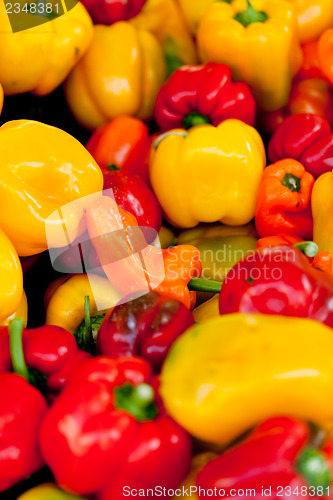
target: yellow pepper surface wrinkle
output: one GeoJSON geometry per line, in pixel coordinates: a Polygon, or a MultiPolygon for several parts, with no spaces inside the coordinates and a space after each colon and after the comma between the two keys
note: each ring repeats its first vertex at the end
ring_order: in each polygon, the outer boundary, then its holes
{"type": "Polygon", "coordinates": [[[169,221],[174,225],[185,228],[195,227],[199,222],[213,222],[220,221],[228,225],[242,225],[248,223],[254,216],[257,193],[265,164],[265,152],[262,140],[258,132],[252,127],[238,120],[230,119],[223,122],[217,126],[205,125],[192,128],[185,137],[171,132],[160,142],[150,161],[150,176],[153,189],[169,221]]]}
{"type": "MultiPolygon", "coordinates": [[[[46,224],[57,234],[56,228],[65,223],[69,244],[82,232],[81,225],[83,209],[78,207],[58,221],[58,225],[48,222],[49,215],[72,201],[102,190],[103,186],[103,176],[101,170],[87,150],[73,137],[60,129],[37,122],[22,120],[6,122],[0,129],[1,180],[0,185],[0,226],[7,234],[21,257],[39,253],[49,248],[46,236],[46,224]]],[[[54,241],[51,246],[64,246],[54,241]]]]}
{"type": "Polygon", "coordinates": [[[301,65],[302,57],[297,35],[297,19],[291,4],[283,0],[253,0],[252,4],[257,11],[265,12],[269,18],[264,22],[255,22],[245,27],[233,17],[247,8],[247,2],[243,0],[234,0],[231,4],[220,2],[212,4],[205,14],[200,23],[198,31],[198,46],[201,59],[205,62],[210,61],[227,64],[232,69],[234,78],[247,82],[251,87],[260,107],[265,110],[272,111],[284,106],[288,101],[293,75],[297,73],[301,65]]]}
{"type": "MultiPolygon", "coordinates": [[[[0,253],[1,251],[0,265],[0,324],[5,324],[8,317],[15,313],[15,312],[19,307],[22,300],[23,288],[23,275],[20,261],[13,245],[5,233],[0,228],[0,253]]],[[[7,216],[11,219],[10,212],[7,212],[7,216]]]]}
{"type": "Polygon", "coordinates": [[[64,282],[61,282],[60,286],[56,288],[47,305],[46,318],[46,324],[59,326],[64,328],[72,333],[74,333],[84,318],[84,300],[87,295],[90,299],[90,315],[93,316],[104,312],[117,304],[121,298],[106,278],[96,275],[90,276],[90,282],[87,275],[74,275],[64,282]],[[102,304],[102,309],[97,309],[97,304],[102,304]]]}
{"type": "Polygon", "coordinates": [[[46,95],[56,89],[63,81],[88,48],[93,37],[93,25],[90,17],[86,10],[80,2],[62,16],[48,22],[29,29],[13,33],[6,13],[5,2],[0,2],[0,44],[1,48],[0,69],[0,81],[6,95],[10,95],[27,92],[32,92],[38,95],[46,95]]]}
{"type": "Polygon", "coordinates": [[[298,20],[298,29],[300,42],[303,43],[317,39],[323,31],[333,26],[333,0],[288,0],[294,7],[298,20]]]}
{"type": "Polygon", "coordinates": [[[332,218],[333,210],[333,171],[322,174],[317,180],[314,185],[311,197],[311,203],[313,218],[313,239],[318,246],[320,251],[329,251],[333,256],[333,216],[332,218]]]}
{"type": "Polygon", "coordinates": [[[160,392],[165,406],[170,415],[196,438],[225,445],[230,443],[241,434],[265,419],[278,415],[289,415],[313,422],[326,428],[333,423],[333,340],[332,329],[314,320],[270,315],[248,315],[237,313],[223,316],[192,327],[176,340],[170,351],[162,368],[160,392]]]}
{"type": "Polygon", "coordinates": [[[129,115],[144,119],[149,118],[152,114],[157,93],[166,76],[166,68],[161,46],[155,37],[147,31],[137,29],[128,22],[119,22],[109,26],[99,25],[95,26],[92,44],[86,54],[74,68],[66,82],[65,89],[67,100],[72,112],[78,121],[86,128],[94,129],[121,115],[129,115]]]}

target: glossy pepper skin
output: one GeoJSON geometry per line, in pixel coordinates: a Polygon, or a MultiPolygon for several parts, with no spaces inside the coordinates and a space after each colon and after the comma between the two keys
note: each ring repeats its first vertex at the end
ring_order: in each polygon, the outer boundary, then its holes
{"type": "MultiPolygon", "coordinates": [[[[54,247],[66,244],[58,240],[58,232],[54,222],[48,219],[52,213],[71,201],[102,190],[103,184],[102,172],[91,156],[77,140],[62,130],[38,122],[23,120],[6,122],[0,129],[0,149],[2,161],[0,195],[0,226],[11,240],[20,256],[34,255],[47,249],[50,242],[54,247]],[[46,241],[46,226],[48,226],[50,240],[46,241]],[[20,144],[19,148],[14,146],[20,144]]],[[[57,217],[66,225],[69,240],[73,241],[80,231],[80,223],[83,213],[82,208],[77,207],[76,211],[57,217]]]]}
{"type": "Polygon", "coordinates": [[[99,165],[103,172],[108,171],[108,165],[112,164],[129,174],[138,174],[147,184],[149,180],[149,174],[148,155],[150,148],[149,133],[148,128],[144,122],[134,117],[124,115],[116,118],[110,122],[94,131],[86,145],[87,150],[89,151],[99,165]]]}
{"type": "Polygon", "coordinates": [[[97,357],[81,366],[72,378],[70,384],[52,406],[42,424],[40,438],[41,447],[44,458],[54,474],[58,483],[70,491],[84,495],[94,493],[99,500],[117,500],[123,498],[123,486],[130,484],[131,487],[148,488],[161,485],[171,489],[179,484],[185,476],[190,464],[191,446],[189,436],[157,406],[153,388],[149,385],[152,378],[151,368],[145,360],[132,357],[123,358],[97,357]],[[76,430],[73,435],[73,424],[76,430]]]}
{"type": "Polygon", "coordinates": [[[146,0],[96,0],[82,0],[83,5],[86,7],[89,13],[96,24],[111,24],[120,21],[126,21],[137,15],[145,4],[146,0]]]}
{"type": "Polygon", "coordinates": [[[219,305],[221,314],[225,314],[237,312],[246,313],[279,314],[315,319],[332,327],[333,323],[333,316],[329,306],[333,295],[333,281],[331,276],[314,268],[302,252],[294,247],[279,246],[270,248],[260,248],[240,261],[227,276],[222,286],[219,305]]]}
{"type": "Polygon", "coordinates": [[[0,393],[1,397],[0,420],[1,429],[0,442],[0,491],[5,491],[31,474],[37,471],[42,467],[44,462],[40,450],[38,442],[38,434],[41,423],[47,411],[47,405],[45,400],[39,391],[28,383],[24,378],[19,375],[12,373],[0,373],[0,393]]]}
{"type": "Polygon", "coordinates": [[[301,43],[312,41],[317,39],[326,29],[331,27],[333,23],[332,21],[333,17],[333,0],[289,0],[295,9],[298,20],[298,30],[301,43]]]}
{"type": "Polygon", "coordinates": [[[264,421],[245,439],[238,443],[231,449],[206,464],[198,474],[196,480],[196,485],[206,490],[216,487],[225,490],[227,496],[231,496],[233,490],[248,489],[255,489],[257,498],[263,498],[262,487],[266,490],[271,498],[277,499],[281,496],[287,498],[288,491],[301,491],[301,487],[304,486],[303,491],[305,497],[309,498],[316,493],[316,488],[308,486],[305,480],[297,471],[297,461],[299,455],[309,439],[309,430],[307,424],[298,419],[287,417],[275,417],[264,421]]]}
{"type": "Polygon", "coordinates": [[[333,84],[333,59],[332,55],[333,37],[333,27],[325,31],[320,37],[318,43],[318,56],[320,64],[321,69],[328,80],[333,84]]]}
{"type": "Polygon", "coordinates": [[[16,499],[19,500],[84,500],[83,498],[69,493],[62,490],[55,485],[50,483],[46,483],[37,486],[25,492],[16,499]]]}
{"type": "Polygon", "coordinates": [[[160,207],[157,198],[151,190],[141,178],[137,175],[132,175],[120,170],[114,170],[110,169],[103,169],[104,184],[102,189],[106,190],[110,189],[118,206],[125,211],[132,214],[136,219],[138,225],[142,227],[148,227],[153,229],[157,232],[151,236],[154,241],[161,227],[162,221],[162,216],[160,207]]]}
{"type": "Polygon", "coordinates": [[[333,151],[333,137],[329,123],[321,116],[310,114],[297,114],[286,119],[272,137],[268,149],[268,157],[272,163],[276,162],[285,158],[293,158],[299,161],[304,167],[309,172],[316,178],[324,173],[332,170],[333,166],[333,161],[332,157],[333,151]]]}
{"type": "Polygon", "coordinates": [[[264,171],[263,177],[259,188],[255,212],[255,222],[257,231],[260,237],[264,236],[273,235],[278,232],[289,232],[307,240],[312,240],[312,218],[310,204],[311,194],[314,182],[314,177],[310,173],[306,171],[302,164],[295,160],[289,158],[277,162],[267,167],[264,171]]]}
{"type": "Polygon", "coordinates": [[[169,414],[195,437],[213,443],[228,444],[255,425],[268,418],[278,415],[293,416],[325,426],[332,422],[333,410],[330,402],[332,395],[332,356],[333,340],[331,328],[309,319],[259,314],[238,314],[224,315],[193,327],[180,336],[173,345],[162,368],[160,392],[164,404],[169,414]]]}
{"type": "Polygon", "coordinates": [[[1,267],[0,265],[0,301],[1,305],[0,314],[0,325],[7,321],[7,318],[13,314],[19,307],[22,300],[23,293],[23,275],[20,261],[14,246],[4,232],[0,228],[1,267]]]}
{"type": "Polygon", "coordinates": [[[183,128],[187,129],[199,124],[210,123],[216,126],[224,120],[230,118],[235,118],[241,120],[250,125],[254,125],[256,106],[254,98],[247,84],[240,82],[233,82],[230,69],[224,64],[207,63],[199,66],[183,66],[173,73],[167,82],[160,90],[156,99],[154,113],[155,120],[162,131],[178,128],[183,128]]]}
{"type": "Polygon", "coordinates": [[[155,292],[149,292],[148,294],[115,307],[107,313],[99,331],[96,345],[98,354],[113,356],[140,356],[147,360],[153,367],[155,371],[159,371],[170,347],[176,338],[188,328],[194,324],[193,314],[180,302],[174,299],[168,299],[155,292]]]}
{"type": "Polygon", "coordinates": [[[181,132],[182,136],[172,132],[159,143],[150,163],[150,174],[152,187],[167,218],[173,225],[185,228],[195,227],[199,222],[213,222],[220,221],[228,225],[240,225],[248,223],[254,216],[256,199],[265,163],[265,153],[262,139],[255,129],[238,120],[230,119],[223,122],[215,128],[211,125],[205,125],[181,132]]]}
{"type": "Polygon", "coordinates": [[[333,176],[332,172],[327,172],[317,179],[314,185],[311,201],[313,217],[313,239],[318,246],[320,251],[329,251],[333,256],[333,239],[332,235],[333,225],[333,221],[331,216],[333,205],[333,176]]]}
{"type": "Polygon", "coordinates": [[[150,118],[152,114],[156,95],[166,76],[166,69],[162,50],[156,38],[148,31],[137,29],[128,22],[121,21],[110,26],[95,25],[93,40],[86,54],[75,67],[66,82],[65,89],[68,104],[75,117],[80,124],[89,129],[95,129],[107,123],[111,120],[121,115],[129,115],[144,119],[150,118]]]}
{"type": "MultiPolygon", "coordinates": [[[[89,354],[78,349],[75,339],[69,332],[62,328],[55,326],[43,326],[35,329],[24,329],[22,337],[23,353],[26,365],[31,369],[36,370],[42,375],[46,377],[46,388],[49,393],[56,394],[60,392],[66,385],[71,375],[79,365],[89,358],[89,354]]],[[[0,373],[13,371],[13,366],[11,358],[8,327],[0,327],[0,373]]]]}
{"type": "Polygon", "coordinates": [[[86,10],[81,3],[77,2],[75,6],[64,14],[48,22],[29,29],[13,33],[4,3],[0,5],[0,41],[2,48],[2,54],[0,64],[0,80],[6,96],[27,92],[32,92],[37,95],[46,95],[53,91],[61,84],[89,47],[93,34],[93,28],[92,21],[86,10]]]}
{"type": "Polygon", "coordinates": [[[283,106],[287,103],[291,86],[292,76],[296,74],[301,64],[301,52],[297,37],[297,21],[293,10],[288,3],[275,0],[252,1],[251,5],[245,1],[234,0],[230,3],[220,2],[213,3],[206,12],[200,23],[198,33],[198,46],[201,60],[227,64],[231,69],[235,78],[244,81],[250,85],[260,108],[269,111],[275,110],[283,106]],[[255,20],[248,20],[249,8],[254,15],[255,20]]]}

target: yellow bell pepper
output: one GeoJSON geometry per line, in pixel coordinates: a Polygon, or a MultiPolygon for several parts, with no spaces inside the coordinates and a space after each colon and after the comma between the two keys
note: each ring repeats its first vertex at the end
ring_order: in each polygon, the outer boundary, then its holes
{"type": "Polygon", "coordinates": [[[152,114],[156,96],[159,89],[166,77],[166,68],[161,46],[155,37],[147,31],[137,29],[128,22],[119,22],[109,26],[99,25],[95,26],[93,41],[87,53],[76,66],[67,80],[65,87],[65,91],[69,107],[78,121],[86,128],[94,129],[121,115],[129,115],[144,119],[149,118],[152,114]]]}
{"type": "Polygon", "coordinates": [[[19,303],[18,307],[10,316],[0,322],[1,326],[8,325],[12,320],[16,318],[20,318],[24,320],[25,327],[27,325],[28,315],[28,308],[27,297],[24,291],[25,290],[23,290],[20,303],[19,303]]]}
{"type": "Polygon", "coordinates": [[[121,297],[113,288],[107,279],[97,275],[90,276],[90,282],[86,274],[70,276],[65,282],[61,277],[60,285],[57,287],[51,284],[55,289],[52,296],[48,300],[46,315],[46,324],[59,326],[64,328],[72,333],[74,333],[84,318],[84,300],[87,295],[90,299],[90,316],[101,315],[113,306],[117,304],[121,297]],[[96,304],[102,304],[102,308],[98,309],[96,304]]]}
{"type": "MultiPolygon", "coordinates": [[[[86,10],[80,2],[62,16],[34,27],[13,33],[11,27],[4,2],[0,2],[0,44],[1,48],[0,69],[0,81],[6,95],[16,94],[26,92],[32,92],[38,95],[47,95],[61,84],[89,46],[92,38],[93,30],[92,20],[86,10]]],[[[28,17],[37,18],[31,14],[23,14],[28,17]]]]}
{"type": "MultiPolygon", "coordinates": [[[[23,275],[21,265],[16,251],[13,245],[5,233],[0,228],[0,249],[1,253],[0,262],[0,324],[6,324],[8,318],[16,312],[19,307],[22,300],[23,288],[23,275]]],[[[12,218],[10,211],[6,213],[10,220],[12,218]]]]}
{"type": "Polygon", "coordinates": [[[203,324],[192,326],[173,345],[162,368],[160,393],[167,410],[176,421],[197,438],[226,445],[261,421],[276,415],[290,415],[314,422],[323,427],[330,427],[333,422],[333,342],[332,329],[314,320],[270,315],[246,315],[238,313],[218,317],[203,324]]]}
{"type": "Polygon", "coordinates": [[[185,64],[196,64],[198,61],[195,43],[187,27],[181,11],[176,0],[147,0],[147,1],[140,13],[130,22],[138,28],[147,30],[154,34],[160,42],[164,52],[168,67],[168,73],[170,74],[178,67],[185,64]]]}
{"type": "Polygon", "coordinates": [[[320,176],[316,181],[313,188],[311,198],[311,203],[313,219],[313,239],[318,246],[320,251],[329,252],[333,255],[333,218],[331,214],[333,213],[333,170],[332,172],[328,172],[320,176]]]}
{"type": "Polygon", "coordinates": [[[196,226],[200,222],[213,222],[220,221],[228,225],[240,225],[248,223],[254,216],[257,193],[265,164],[265,151],[261,137],[255,129],[238,120],[231,119],[223,122],[216,127],[206,125],[195,127],[186,132],[169,132],[159,138],[159,143],[155,152],[151,157],[150,166],[151,184],[168,220],[173,224],[184,228],[196,226]]]}
{"type": "Polygon", "coordinates": [[[299,40],[303,43],[317,39],[323,31],[333,26],[333,0],[288,0],[294,7],[298,20],[299,40]]]}
{"type": "Polygon", "coordinates": [[[302,60],[302,55],[297,36],[297,21],[293,8],[286,0],[253,0],[254,9],[251,3],[244,0],[235,0],[230,3],[220,2],[212,4],[200,22],[198,33],[198,46],[201,59],[205,62],[210,61],[227,64],[232,69],[234,77],[248,83],[251,87],[259,105],[263,109],[269,111],[275,110],[284,106],[288,100],[293,75],[299,70],[302,60]]]}
{"type": "MultiPolygon", "coordinates": [[[[205,465],[218,456],[215,452],[203,452],[192,457],[191,467],[190,471],[185,479],[179,487],[178,490],[172,500],[176,500],[180,498],[185,498],[189,496],[186,492],[186,490],[190,491],[191,486],[194,487],[196,486],[196,476],[205,465]],[[185,494],[181,494],[184,492],[185,494]]],[[[191,500],[199,500],[199,496],[195,493],[191,493],[190,496],[191,500]]]]}
{"type": "Polygon", "coordinates": [[[4,98],[4,96],[3,89],[0,83],[0,116],[3,108],[4,98]]]}
{"type": "Polygon", "coordinates": [[[178,3],[180,6],[187,24],[189,28],[194,35],[197,33],[198,26],[200,21],[208,9],[213,3],[218,0],[195,0],[195,2],[192,0],[178,0],[178,3]]]}
{"type": "Polygon", "coordinates": [[[16,499],[19,500],[85,500],[82,498],[59,489],[56,485],[52,484],[41,484],[25,492],[16,499]]]}
{"type": "MultiPolygon", "coordinates": [[[[0,129],[1,182],[0,187],[0,226],[7,234],[21,257],[40,253],[48,248],[46,237],[46,224],[56,235],[63,222],[68,232],[68,243],[73,241],[82,229],[80,225],[83,209],[64,214],[62,219],[51,221],[47,219],[53,212],[72,201],[103,189],[103,176],[101,170],[86,149],[75,139],[64,131],[38,122],[19,120],[6,123],[0,129]]],[[[53,246],[64,246],[55,241],[53,246]]]]}
{"type": "Polygon", "coordinates": [[[203,323],[207,321],[220,315],[219,310],[219,294],[215,294],[215,295],[205,302],[201,304],[192,311],[194,319],[197,323],[203,323]]]}

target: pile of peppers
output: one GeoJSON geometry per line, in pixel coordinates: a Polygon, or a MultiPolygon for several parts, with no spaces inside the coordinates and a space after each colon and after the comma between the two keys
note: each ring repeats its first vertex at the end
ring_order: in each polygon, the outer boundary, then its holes
{"type": "Polygon", "coordinates": [[[96,0],[36,2],[0,3],[0,498],[8,500],[119,500],[129,498],[262,499],[333,498],[333,0],[96,0]]]}

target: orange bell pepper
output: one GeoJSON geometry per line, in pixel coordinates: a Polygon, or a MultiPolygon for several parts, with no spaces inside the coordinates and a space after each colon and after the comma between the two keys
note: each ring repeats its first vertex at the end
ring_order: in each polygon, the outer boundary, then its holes
{"type": "Polygon", "coordinates": [[[332,28],[325,31],[321,36],[318,43],[318,55],[321,69],[330,82],[333,83],[333,28],[332,28]]]}

